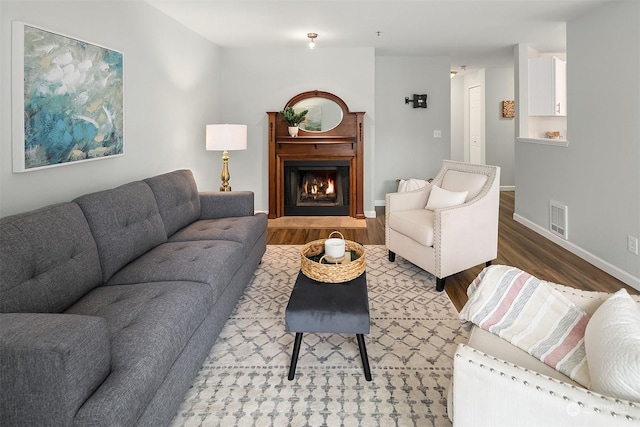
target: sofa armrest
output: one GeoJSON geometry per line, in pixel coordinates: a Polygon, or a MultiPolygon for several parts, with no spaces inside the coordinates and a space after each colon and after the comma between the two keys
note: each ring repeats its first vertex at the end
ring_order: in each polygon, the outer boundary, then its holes
{"type": "Polygon", "coordinates": [[[28,313],[1,313],[0,318],[0,401],[0,425],[72,425],[74,415],[84,402],[98,387],[109,374],[111,359],[110,343],[105,319],[96,317],[60,314],[28,313]]]}
{"type": "Polygon", "coordinates": [[[199,193],[201,206],[201,219],[213,219],[230,217],[249,216],[254,215],[254,193],[250,191],[239,191],[237,192],[203,192],[199,193]]]}
{"type": "Polygon", "coordinates": [[[629,421],[640,422],[640,404],[604,396],[586,389],[559,381],[494,357],[461,343],[455,352],[452,386],[452,410],[449,414],[456,426],[586,426],[629,426],[629,421]]]}

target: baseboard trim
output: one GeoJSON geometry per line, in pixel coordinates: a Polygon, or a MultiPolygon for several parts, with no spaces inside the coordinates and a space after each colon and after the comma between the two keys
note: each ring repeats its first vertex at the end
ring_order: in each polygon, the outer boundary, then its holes
{"type": "Polygon", "coordinates": [[[514,213],[513,218],[514,220],[558,245],[607,273],[635,289],[640,291],[640,278],[634,276],[626,272],[604,260],[576,245],[557,236],[535,223],[519,215],[514,213]]]}
{"type": "Polygon", "coordinates": [[[377,216],[376,211],[374,210],[372,211],[366,211],[364,212],[365,218],[376,218],[377,216]]]}

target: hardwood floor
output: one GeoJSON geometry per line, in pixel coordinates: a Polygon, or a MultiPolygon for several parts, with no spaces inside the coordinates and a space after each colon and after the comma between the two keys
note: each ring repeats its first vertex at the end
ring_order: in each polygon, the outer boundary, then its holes
{"type": "MultiPolygon", "coordinates": [[[[562,284],[580,289],[609,292],[613,292],[621,288],[626,288],[630,294],[638,295],[639,292],[559,246],[513,220],[514,206],[514,192],[502,191],[500,203],[498,258],[492,263],[516,266],[541,279],[562,284]]],[[[367,220],[367,229],[338,229],[346,239],[369,245],[384,245],[384,207],[376,207],[377,218],[367,220]]],[[[327,229],[268,229],[267,244],[279,245],[288,244],[301,245],[313,240],[327,238],[327,229]]],[[[470,282],[474,279],[484,266],[480,265],[447,278],[445,290],[459,311],[467,301],[466,290],[470,282]]]]}

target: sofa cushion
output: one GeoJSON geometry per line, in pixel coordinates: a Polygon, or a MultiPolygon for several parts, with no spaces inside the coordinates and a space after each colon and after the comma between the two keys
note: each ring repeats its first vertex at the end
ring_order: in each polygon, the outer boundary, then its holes
{"type": "Polygon", "coordinates": [[[434,226],[435,216],[434,211],[425,209],[414,209],[416,210],[397,211],[389,213],[389,227],[394,230],[414,240],[420,244],[427,247],[433,246],[434,240],[434,226]]]}
{"type": "Polygon", "coordinates": [[[166,231],[152,191],[146,183],[139,181],[135,181],[113,189],[89,194],[75,199],[85,214],[98,248],[104,282],[108,281],[110,277],[124,266],[149,250],[167,240],[166,231]]]}
{"type": "Polygon", "coordinates": [[[82,296],[101,284],[102,277],[97,248],[84,215],[76,203],[64,203],[33,211],[0,219],[0,312],[62,312],[82,296]]]}
{"type": "Polygon", "coordinates": [[[205,283],[209,285],[213,291],[213,297],[215,302],[245,260],[246,254],[243,249],[243,245],[237,242],[221,241],[198,241],[196,242],[176,242],[166,243],[158,246],[125,267],[111,278],[107,284],[112,285],[117,285],[165,281],[187,281],[205,283]]]}
{"type": "Polygon", "coordinates": [[[182,241],[215,240],[227,240],[242,243],[248,251],[266,230],[267,226],[267,216],[263,212],[250,216],[223,218],[197,221],[180,230],[170,237],[169,241],[173,242],[182,241]]]}
{"type": "Polygon", "coordinates": [[[188,341],[213,307],[212,290],[204,284],[185,282],[159,282],[118,286],[103,286],[95,289],[69,309],[66,313],[103,317],[106,321],[111,342],[111,372],[102,384],[80,409],[75,420],[77,425],[134,425],[159,388],[188,341]]]}
{"type": "Polygon", "coordinates": [[[585,334],[585,345],[591,381],[590,389],[599,393],[640,403],[640,306],[629,295],[624,288],[615,293],[596,310],[587,326],[585,334]]]}
{"type": "Polygon", "coordinates": [[[488,176],[476,173],[465,172],[453,170],[448,170],[443,178],[441,186],[444,189],[455,192],[468,191],[466,201],[472,200],[474,198],[478,195],[487,181],[488,176]]]}
{"type": "Polygon", "coordinates": [[[103,318],[62,314],[32,313],[0,313],[0,399],[0,423],[4,425],[49,425],[53,426],[72,425],[74,415],[88,397],[92,395],[109,373],[111,358],[110,345],[106,322],[103,318]]]}
{"type": "Polygon", "coordinates": [[[200,218],[200,200],[197,187],[191,170],[178,170],[172,172],[160,175],[150,178],[144,180],[149,186],[153,192],[164,224],[167,235],[170,236],[180,229],[197,220],[200,218]]]}

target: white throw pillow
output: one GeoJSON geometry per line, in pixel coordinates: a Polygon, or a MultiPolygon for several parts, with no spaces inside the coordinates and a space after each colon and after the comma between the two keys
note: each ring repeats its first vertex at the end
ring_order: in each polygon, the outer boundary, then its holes
{"type": "Polygon", "coordinates": [[[425,209],[433,210],[438,209],[460,205],[464,203],[468,194],[468,191],[456,192],[446,190],[434,185],[431,190],[425,209]]]}
{"type": "Polygon", "coordinates": [[[629,295],[625,289],[621,289],[604,302],[594,313],[586,327],[585,336],[585,348],[591,380],[590,390],[606,395],[636,402],[640,402],[640,307],[629,295]]]}
{"type": "Polygon", "coordinates": [[[413,191],[425,187],[428,183],[428,181],[414,178],[411,178],[407,180],[400,180],[399,183],[397,192],[404,192],[413,191]]]}

